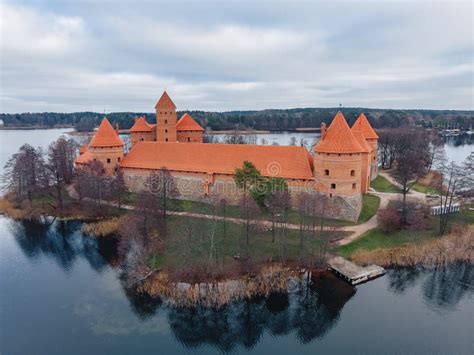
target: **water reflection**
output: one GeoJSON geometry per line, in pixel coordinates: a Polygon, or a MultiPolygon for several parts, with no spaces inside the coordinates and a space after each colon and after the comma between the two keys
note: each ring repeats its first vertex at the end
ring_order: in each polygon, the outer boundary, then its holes
{"type": "Polygon", "coordinates": [[[20,248],[27,257],[31,259],[35,259],[44,256],[51,258],[68,273],[75,261],[81,258],[85,259],[95,271],[101,272],[107,264],[113,261],[113,258],[108,261],[105,256],[109,255],[109,260],[111,254],[106,250],[109,246],[105,243],[99,242],[95,239],[82,235],[80,231],[81,223],[76,221],[56,221],[50,226],[34,221],[25,220],[20,222],[12,222],[10,226],[10,230],[20,248]]]}
{"type": "Polygon", "coordinates": [[[258,343],[263,334],[267,332],[273,336],[285,335],[294,332],[298,340],[302,343],[306,343],[322,337],[336,324],[342,308],[355,292],[353,287],[330,274],[316,280],[312,286],[306,286],[297,293],[274,293],[266,297],[255,298],[239,301],[218,309],[213,309],[201,306],[195,307],[171,307],[168,314],[169,323],[176,337],[188,347],[194,348],[205,344],[212,345],[223,351],[231,351],[237,347],[252,348],[258,343]]]}
{"type": "MultiPolygon", "coordinates": [[[[50,259],[73,277],[87,280],[78,284],[88,284],[91,276],[72,266],[84,259],[96,275],[101,275],[95,281],[95,287],[74,289],[75,298],[71,298],[72,312],[76,318],[69,319],[77,324],[82,321],[97,338],[108,336],[122,336],[150,335],[168,337],[171,333],[180,345],[190,350],[209,346],[224,353],[241,349],[252,350],[265,336],[280,337],[286,336],[300,344],[317,343],[338,326],[344,306],[357,294],[352,286],[330,274],[323,274],[313,278],[312,283],[304,283],[296,292],[271,294],[267,297],[258,297],[234,302],[218,309],[203,306],[179,307],[171,305],[164,300],[149,297],[127,288],[121,282],[115,243],[106,240],[84,237],[80,231],[81,223],[72,221],[58,221],[49,227],[31,221],[9,222],[9,230],[22,253],[31,260],[50,259]]],[[[474,294],[474,272],[472,266],[453,265],[449,267],[428,271],[418,268],[390,270],[384,280],[378,280],[389,286],[387,291],[402,296],[411,289],[419,290],[427,307],[438,312],[452,311],[464,299],[474,294]]],[[[386,297],[384,293],[375,287],[370,292],[378,292],[377,297],[386,297]]],[[[12,322],[21,311],[10,313],[12,322]]],[[[57,310],[51,310],[53,317],[61,317],[57,310]]],[[[377,281],[363,286],[377,285],[377,281]]],[[[86,332],[82,336],[92,336],[86,332]]],[[[51,284],[56,280],[48,279],[51,284]]]]}
{"type": "Polygon", "coordinates": [[[474,294],[474,273],[472,265],[462,264],[457,264],[444,267],[439,267],[429,271],[418,268],[405,268],[394,270],[390,270],[387,274],[389,281],[389,288],[393,291],[400,294],[413,287],[421,282],[422,296],[427,306],[436,311],[441,311],[453,309],[463,298],[474,294]]]}

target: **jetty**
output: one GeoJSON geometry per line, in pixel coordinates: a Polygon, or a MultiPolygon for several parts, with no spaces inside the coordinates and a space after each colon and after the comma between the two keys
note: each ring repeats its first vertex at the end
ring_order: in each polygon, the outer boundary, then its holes
{"type": "Polygon", "coordinates": [[[339,256],[335,256],[328,261],[328,266],[333,272],[347,281],[353,285],[356,285],[373,279],[383,275],[386,273],[385,269],[379,266],[373,264],[365,267],[360,266],[355,264],[350,261],[339,256]]]}

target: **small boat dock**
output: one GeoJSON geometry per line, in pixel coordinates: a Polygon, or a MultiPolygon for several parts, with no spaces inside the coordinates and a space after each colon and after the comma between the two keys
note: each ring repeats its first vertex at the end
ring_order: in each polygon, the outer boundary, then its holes
{"type": "Polygon", "coordinates": [[[385,269],[379,266],[375,265],[371,265],[364,267],[355,264],[350,261],[343,258],[339,256],[335,256],[328,261],[328,266],[331,270],[344,279],[353,285],[356,285],[370,280],[376,278],[385,274],[385,269]]]}

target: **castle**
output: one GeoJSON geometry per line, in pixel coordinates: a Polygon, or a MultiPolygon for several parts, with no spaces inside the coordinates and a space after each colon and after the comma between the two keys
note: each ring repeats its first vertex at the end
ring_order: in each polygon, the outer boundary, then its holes
{"type": "Polygon", "coordinates": [[[122,171],[127,185],[131,191],[139,191],[144,188],[146,179],[152,171],[167,168],[176,181],[182,199],[199,200],[211,194],[216,194],[226,198],[230,203],[237,202],[241,192],[236,188],[233,177],[235,169],[241,167],[244,161],[250,161],[258,168],[263,176],[284,178],[287,182],[291,193],[302,191],[327,194],[335,208],[331,209],[335,217],[352,220],[357,219],[362,207],[362,195],[368,191],[371,180],[375,178],[378,172],[377,150],[378,137],[363,112],[353,126],[349,127],[342,113],[338,112],[328,128],[323,122],[321,129],[321,139],[314,149],[313,156],[305,147],[225,144],[203,143],[203,129],[187,112],[177,121],[176,106],[165,91],[155,106],[156,116],[156,124],[148,123],[144,117],[138,117],[130,130],[131,150],[125,155],[123,142],[108,120],[104,118],[89,145],[82,148],[76,162],[78,167],[96,159],[102,163],[107,173],[111,174],[118,166],[122,171]]]}

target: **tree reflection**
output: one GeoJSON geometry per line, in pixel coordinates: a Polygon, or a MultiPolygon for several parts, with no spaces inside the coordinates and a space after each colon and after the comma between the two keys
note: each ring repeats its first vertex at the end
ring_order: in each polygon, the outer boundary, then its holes
{"type": "Polygon", "coordinates": [[[403,268],[394,270],[390,270],[387,274],[389,281],[389,288],[393,291],[400,294],[417,285],[421,282],[421,286],[423,297],[426,303],[435,310],[449,309],[455,307],[464,297],[474,293],[474,271],[471,265],[459,263],[443,267],[440,267],[430,270],[419,268],[403,268]]]}
{"type": "Polygon", "coordinates": [[[94,270],[101,271],[107,264],[102,255],[100,250],[100,246],[96,239],[83,236],[80,231],[81,223],[76,221],[56,221],[50,226],[45,225],[36,221],[23,220],[11,222],[11,231],[15,239],[22,251],[28,258],[35,259],[43,255],[51,258],[66,271],[69,271],[71,267],[78,258],[84,258],[94,270]]]}
{"type": "Polygon", "coordinates": [[[265,298],[261,297],[239,301],[218,309],[214,309],[202,306],[190,307],[171,307],[168,314],[170,326],[178,340],[186,346],[194,348],[206,344],[217,347],[220,351],[227,352],[241,346],[247,349],[253,348],[265,332],[276,336],[289,333],[294,331],[299,341],[306,343],[323,336],[337,323],[341,309],[355,292],[355,288],[329,274],[317,280],[312,287],[306,286],[298,293],[290,294],[274,293],[265,298]]]}

